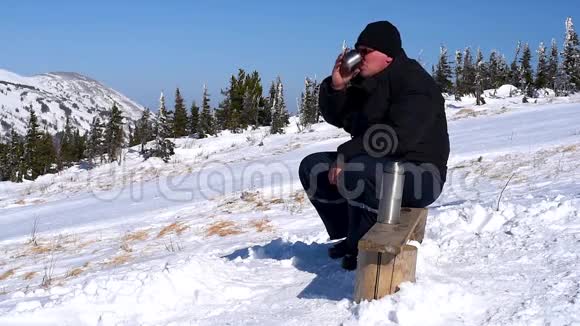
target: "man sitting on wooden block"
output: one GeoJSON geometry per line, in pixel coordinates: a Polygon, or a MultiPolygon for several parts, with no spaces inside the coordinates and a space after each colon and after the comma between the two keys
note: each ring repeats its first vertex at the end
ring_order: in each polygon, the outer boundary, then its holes
{"type": "Polygon", "coordinates": [[[380,198],[379,187],[385,161],[402,161],[405,169],[405,178],[402,207],[426,207],[438,198],[446,178],[449,143],[443,97],[439,88],[433,79],[417,61],[408,58],[402,48],[400,36],[397,28],[385,20],[368,24],[360,35],[355,46],[362,61],[351,70],[344,59],[344,52],[338,56],[331,75],[321,83],[319,103],[320,112],[327,122],[345,130],[351,135],[352,139],[339,146],[336,152],[313,153],[302,160],[298,171],[303,186],[321,218],[331,239],[347,238],[329,249],[330,258],[343,258],[342,267],[348,270],[356,270],[357,242],[376,222],[380,198]]]}

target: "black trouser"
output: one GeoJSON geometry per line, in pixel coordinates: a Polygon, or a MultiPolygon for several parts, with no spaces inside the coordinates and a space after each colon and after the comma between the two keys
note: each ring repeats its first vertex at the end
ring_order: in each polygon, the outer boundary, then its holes
{"type": "MultiPolygon", "coordinates": [[[[329,169],[337,159],[337,152],[320,152],[308,155],[301,162],[299,169],[299,175],[301,182],[311,201],[321,218],[331,239],[346,238],[349,252],[353,254],[357,253],[357,244],[364,234],[375,224],[380,200],[377,185],[380,185],[384,164],[389,160],[384,158],[376,158],[366,155],[357,156],[346,163],[343,171],[338,178],[337,186],[329,183],[328,174],[329,169]]],[[[443,184],[439,172],[433,164],[426,164],[405,162],[405,179],[402,203],[402,207],[425,207],[435,201],[441,192],[443,184]]]]}

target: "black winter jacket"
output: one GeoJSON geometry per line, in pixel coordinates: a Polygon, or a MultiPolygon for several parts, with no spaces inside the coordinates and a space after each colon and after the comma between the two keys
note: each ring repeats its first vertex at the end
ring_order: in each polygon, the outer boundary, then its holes
{"type": "Polygon", "coordinates": [[[369,137],[364,134],[371,128],[382,128],[378,125],[388,125],[396,135],[397,146],[393,146],[392,150],[383,157],[418,163],[431,163],[438,167],[443,183],[446,178],[447,162],[449,155],[449,139],[443,98],[440,90],[433,79],[416,60],[410,59],[403,52],[383,71],[369,78],[355,77],[346,89],[341,91],[334,90],[331,85],[332,81],[331,77],[326,78],[321,85],[319,99],[320,112],[327,122],[345,130],[351,134],[352,139],[339,146],[337,151],[342,154],[347,162],[356,155],[367,154],[369,137]]]}

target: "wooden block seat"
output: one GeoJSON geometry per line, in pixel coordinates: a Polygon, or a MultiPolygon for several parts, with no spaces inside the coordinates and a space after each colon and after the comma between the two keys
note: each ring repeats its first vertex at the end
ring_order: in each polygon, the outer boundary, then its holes
{"type": "Polygon", "coordinates": [[[358,243],[359,252],[354,295],[355,301],[379,299],[385,296],[396,292],[400,284],[407,281],[414,282],[415,278],[417,255],[417,247],[406,244],[410,240],[422,242],[425,230],[427,213],[427,208],[401,208],[400,224],[390,224],[376,223],[358,243]]]}

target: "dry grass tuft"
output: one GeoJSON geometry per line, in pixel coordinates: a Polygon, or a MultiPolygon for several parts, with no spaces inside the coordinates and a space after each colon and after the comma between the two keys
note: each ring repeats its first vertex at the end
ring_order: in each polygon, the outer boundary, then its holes
{"type": "Polygon", "coordinates": [[[271,221],[267,219],[262,219],[258,220],[254,220],[249,223],[251,227],[255,228],[257,232],[271,232],[275,229],[274,228],[270,223],[271,223],[271,221]]]}
{"type": "Polygon", "coordinates": [[[281,198],[277,198],[270,200],[270,203],[273,204],[283,204],[284,202],[285,201],[281,198]]]}
{"type": "Polygon", "coordinates": [[[82,268],[78,267],[80,268],[75,268],[67,272],[65,277],[68,278],[76,277],[83,273],[84,272],[83,268],[82,268]]]}
{"type": "Polygon", "coordinates": [[[482,115],[486,114],[485,113],[481,111],[475,111],[474,109],[470,108],[464,108],[459,110],[456,114],[451,117],[451,120],[456,120],[465,118],[470,117],[476,117],[482,115]]]}
{"type": "Polygon", "coordinates": [[[235,223],[231,221],[219,221],[210,225],[206,232],[207,237],[211,236],[216,235],[223,237],[231,235],[235,235],[243,233],[235,223]]]}
{"type": "Polygon", "coordinates": [[[112,266],[119,266],[124,264],[131,260],[131,256],[128,254],[122,254],[115,257],[108,262],[107,265],[112,266]]]}
{"type": "Polygon", "coordinates": [[[147,231],[145,230],[141,230],[139,231],[133,232],[125,235],[122,239],[123,242],[136,241],[143,241],[148,239],[149,235],[147,231]]]}
{"type": "Polygon", "coordinates": [[[34,278],[38,273],[36,272],[27,272],[25,275],[24,273],[23,280],[30,280],[34,278]]]}
{"type": "Polygon", "coordinates": [[[15,272],[16,269],[14,268],[15,269],[10,269],[5,272],[4,273],[0,275],[0,281],[6,280],[7,279],[16,273],[15,272]]]}
{"type": "Polygon", "coordinates": [[[123,242],[120,247],[123,251],[127,252],[131,252],[133,251],[132,249],[127,242],[123,242]]]}
{"type": "Polygon", "coordinates": [[[457,115],[465,115],[467,116],[473,114],[475,111],[473,109],[467,108],[462,108],[464,109],[460,109],[456,114],[457,115]]]}
{"type": "Polygon", "coordinates": [[[304,193],[303,191],[299,191],[294,193],[293,198],[294,201],[301,204],[304,203],[305,199],[304,193]]]}
{"type": "Polygon", "coordinates": [[[87,241],[78,243],[76,249],[81,249],[97,242],[97,240],[89,240],[87,241]]]}
{"type": "Polygon", "coordinates": [[[574,152],[578,150],[578,146],[580,145],[568,145],[570,146],[566,146],[561,149],[561,152],[574,152]]]}
{"type": "Polygon", "coordinates": [[[165,227],[161,230],[157,236],[157,238],[159,238],[171,233],[176,233],[174,234],[180,235],[186,230],[190,228],[182,222],[174,222],[169,225],[165,227]]]}
{"type": "Polygon", "coordinates": [[[261,196],[262,195],[258,192],[243,191],[241,195],[240,194],[240,199],[247,202],[255,202],[259,200],[261,196]]]}
{"type": "Polygon", "coordinates": [[[26,203],[27,202],[23,199],[21,199],[17,201],[13,204],[20,205],[25,205],[26,203]]]}
{"type": "Polygon", "coordinates": [[[261,211],[265,211],[270,209],[270,206],[266,204],[265,204],[262,202],[257,202],[256,204],[256,208],[261,211]]]}
{"type": "Polygon", "coordinates": [[[43,254],[55,251],[62,248],[63,247],[59,244],[47,245],[49,244],[39,244],[31,246],[30,251],[31,253],[36,254],[43,254]]]}

